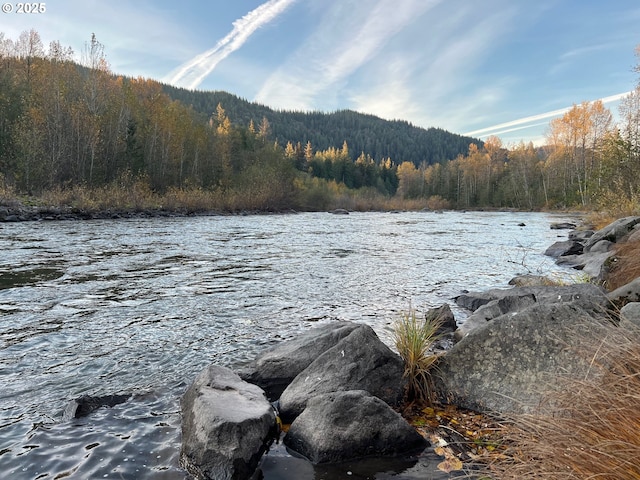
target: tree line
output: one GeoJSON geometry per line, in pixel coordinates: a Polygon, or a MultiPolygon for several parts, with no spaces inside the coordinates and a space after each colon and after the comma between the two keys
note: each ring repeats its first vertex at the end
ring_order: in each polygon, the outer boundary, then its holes
{"type": "Polygon", "coordinates": [[[269,118],[271,137],[282,145],[310,142],[316,150],[326,150],[333,147],[338,148],[346,141],[355,158],[363,151],[377,162],[390,158],[403,161],[409,161],[418,166],[423,163],[431,164],[444,162],[466,152],[470,143],[474,143],[481,147],[482,142],[477,139],[452,133],[439,128],[421,128],[401,120],[387,121],[373,115],[360,113],[349,110],[342,110],[330,113],[317,112],[298,112],[274,110],[266,106],[248,101],[226,92],[218,91],[209,92],[188,90],[163,84],[163,90],[172,98],[192,107],[195,111],[205,114],[214,111],[218,104],[222,104],[234,122],[245,126],[252,122],[257,125],[264,118],[269,118]]]}
{"type": "Polygon", "coordinates": [[[561,208],[574,207],[593,209],[607,209],[617,212],[636,212],[640,205],[640,86],[622,99],[619,108],[620,121],[616,124],[610,111],[599,101],[578,103],[562,116],[551,121],[546,138],[546,144],[542,147],[522,143],[505,149],[498,137],[488,137],[481,149],[472,143],[467,153],[443,164],[415,166],[409,162],[403,162],[398,167],[399,186],[397,194],[407,198],[426,198],[437,196],[456,208],[490,207],[513,207],[523,209],[561,208]]]}
{"type": "Polygon", "coordinates": [[[601,102],[581,103],[550,124],[546,147],[521,144],[506,149],[496,136],[483,142],[436,129],[423,130],[401,121],[392,122],[346,110],[332,114],[275,111],[222,92],[192,92],[163,85],[150,79],[115,76],[110,70],[102,45],[94,35],[84,46],[78,61],[72,49],[52,41],[46,49],[36,31],[31,30],[12,40],[0,34],[0,187],[24,194],[40,196],[43,192],[81,187],[91,189],[140,182],[159,195],[178,190],[236,200],[223,203],[228,209],[249,208],[261,210],[347,208],[383,208],[391,205],[442,208],[509,207],[532,209],[580,206],[588,208],[615,204],[628,209],[637,206],[640,181],[640,93],[637,89],[621,102],[619,123],[614,125],[611,113],[601,102]]]}

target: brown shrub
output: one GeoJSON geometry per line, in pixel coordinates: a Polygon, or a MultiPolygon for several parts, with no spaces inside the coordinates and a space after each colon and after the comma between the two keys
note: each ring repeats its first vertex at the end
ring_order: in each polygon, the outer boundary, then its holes
{"type": "Polygon", "coordinates": [[[575,479],[636,480],[640,479],[640,390],[640,336],[638,331],[613,327],[611,333],[606,339],[592,339],[591,348],[592,370],[588,378],[577,378],[568,382],[565,391],[551,395],[548,402],[556,407],[552,413],[521,415],[512,418],[513,428],[505,430],[507,448],[504,455],[495,458],[489,467],[489,473],[495,480],[518,479],[575,479]]]}
{"type": "Polygon", "coordinates": [[[605,279],[605,285],[607,289],[611,291],[632,281],[640,276],[640,241],[628,242],[620,243],[615,246],[615,256],[609,262],[608,272],[605,279]]]}

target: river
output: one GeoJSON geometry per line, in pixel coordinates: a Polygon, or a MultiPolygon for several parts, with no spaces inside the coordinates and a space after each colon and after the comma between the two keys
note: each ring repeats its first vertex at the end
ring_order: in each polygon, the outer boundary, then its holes
{"type": "MultiPolygon", "coordinates": [[[[407,213],[300,214],[10,223],[0,224],[0,474],[13,479],[67,478],[188,479],[179,465],[180,433],[179,398],[193,378],[210,362],[231,366],[247,361],[267,346],[324,322],[340,319],[370,324],[387,344],[394,320],[411,307],[421,310],[449,303],[460,322],[467,315],[453,304],[452,298],[463,291],[503,286],[516,274],[529,272],[566,276],[568,272],[541,254],[546,247],[567,233],[549,229],[550,222],[571,220],[565,216],[539,213],[417,212],[407,213]],[[103,408],[84,418],[61,421],[67,402],[84,394],[101,395],[131,393],[131,400],[111,408],[103,408]]],[[[321,478],[317,470],[301,468],[296,479],[321,478]]],[[[275,466],[264,470],[265,480],[284,478],[275,466]]],[[[276,451],[270,460],[274,464],[292,461],[276,451]]],[[[398,472],[386,478],[414,478],[398,472]]]]}

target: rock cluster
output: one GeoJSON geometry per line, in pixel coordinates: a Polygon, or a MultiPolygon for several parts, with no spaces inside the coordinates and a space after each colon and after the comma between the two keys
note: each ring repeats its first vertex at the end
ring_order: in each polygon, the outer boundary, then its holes
{"type": "Polygon", "coordinates": [[[279,406],[280,419],[292,425],[283,440],[286,446],[314,463],[333,463],[365,457],[395,456],[424,449],[428,442],[393,409],[401,403],[405,386],[403,361],[383,343],[369,326],[350,322],[335,322],[317,328],[267,350],[251,363],[238,370],[238,375],[227,368],[211,366],[199,375],[182,399],[183,431],[182,459],[188,470],[200,478],[221,479],[251,478],[260,458],[274,438],[275,414],[269,399],[279,406]]]}
{"type": "Polygon", "coordinates": [[[558,264],[563,264],[585,272],[588,276],[601,281],[606,274],[607,262],[613,257],[612,246],[640,229],[640,216],[632,216],[619,219],[598,231],[588,230],[577,230],[570,233],[567,240],[556,242],[547,249],[545,254],[555,258],[558,264]]]}
{"type": "MultiPolygon", "coordinates": [[[[607,259],[612,258],[611,246],[639,232],[640,217],[627,217],[616,221],[599,231],[570,231],[568,240],[555,243],[545,252],[563,263],[585,271],[596,282],[570,285],[548,285],[548,281],[530,276],[521,277],[509,282],[516,287],[460,295],[456,300],[458,305],[473,312],[455,332],[457,343],[441,358],[434,376],[441,401],[483,412],[504,413],[529,412],[538,408],[551,391],[562,387],[565,376],[585,375],[589,371],[591,359],[584,355],[584,346],[606,334],[610,328],[626,328],[627,324],[620,321],[639,323],[640,278],[608,294],[599,284],[607,267],[607,259]]],[[[560,224],[554,228],[576,228],[573,224],[560,224]]]]}
{"type": "Polygon", "coordinates": [[[166,216],[181,216],[187,214],[184,212],[172,212],[160,210],[152,210],[148,209],[138,210],[111,210],[95,211],[69,207],[31,207],[19,205],[14,207],[0,206],[0,223],[6,222],[41,221],[80,220],[114,219],[125,218],[146,218],[166,216]]]}

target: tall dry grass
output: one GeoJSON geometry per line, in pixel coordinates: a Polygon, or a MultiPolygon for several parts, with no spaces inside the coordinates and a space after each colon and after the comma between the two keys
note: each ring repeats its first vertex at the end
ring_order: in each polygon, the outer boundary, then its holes
{"type": "Polygon", "coordinates": [[[438,337],[438,331],[441,326],[441,321],[436,313],[430,312],[420,319],[413,308],[409,313],[405,313],[394,325],[393,339],[397,350],[404,362],[405,368],[404,375],[407,380],[407,402],[414,401],[433,405],[435,398],[431,375],[431,371],[438,357],[431,351],[438,337]]]}
{"type": "Polygon", "coordinates": [[[116,181],[108,185],[99,187],[91,187],[84,185],[77,185],[67,188],[57,188],[45,191],[38,197],[38,203],[47,206],[65,207],[90,212],[113,210],[124,211],[140,211],[161,208],[161,197],[153,192],[145,179],[125,175],[116,181]]]}
{"type": "Polygon", "coordinates": [[[511,418],[512,426],[505,433],[506,452],[489,465],[489,474],[494,480],[547,479],[639,480],[640,474],[640,335],[636,328],[623,321],[623,328],[614,328],[606,339],[593,339],[590,347],[592,367],[589,378],[578,378],[568,382],[564,391],[550,396],[549,402],[555,406],[551,412],[516,416],[511,418]]]}
{"type": "Polygon", "coordinates": [[[627,242],[620,243],[615,246],[613,260],[609,262],[609,266],[605,281],[605,285],[608,290],[614,290],[619,287],[625,285],[640,276],[640,241],[627,242]]]}
{"type": "Polygon", "coordinates": [[[0,172],[0,206],[14,207],[18,207],[20,204],[15,191],[10,184],[5,181],[4,175],[0,172]]]}

